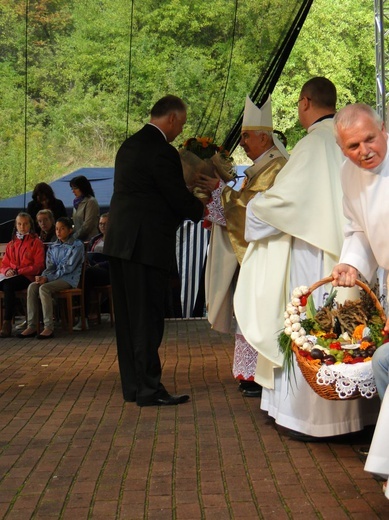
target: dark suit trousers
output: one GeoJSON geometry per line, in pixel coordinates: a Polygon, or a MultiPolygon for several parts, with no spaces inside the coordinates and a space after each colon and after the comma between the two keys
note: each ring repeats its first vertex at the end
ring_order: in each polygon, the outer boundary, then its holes
{"type": "Polygon", "coordinates": [[[168,271],[122,259],[110,257],[110,271],[115,317],[115,322],[119,368],[124,399],[142,404],[150,400],[164,390],[161,380],[161,365],[158,350],[164,333],[165,301],[169,275],[168,271]]]}

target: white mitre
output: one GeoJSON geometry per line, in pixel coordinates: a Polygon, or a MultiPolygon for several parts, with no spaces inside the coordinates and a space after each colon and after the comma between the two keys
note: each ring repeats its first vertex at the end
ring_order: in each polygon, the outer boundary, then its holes
{"type": "Polygon", "coordinates": [[[289,155],[284,146],[273,131],[272,113],[271,104],[271,97],[270,95],[261,108],[258,108],[247,95],[245,105],[242,124],[242,131],[248,130],[252,130],[256,131],[260,130],[270,132],[272,132],[272,136],[274,144],[286,159],[289,159],[289,155]]]}

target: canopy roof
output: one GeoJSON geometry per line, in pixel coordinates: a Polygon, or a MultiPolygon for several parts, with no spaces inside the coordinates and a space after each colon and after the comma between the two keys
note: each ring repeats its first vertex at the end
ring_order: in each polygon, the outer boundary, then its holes
{"type": "MultiPolygon", "coordinates": [[[[83,175],[91,182],[96,197],[102,210],[107,210],[111,199],[113,186],[113,178],[114,168],[110,167],[102,168],[81,168],[54,181],[50,184],[55,194],[56,198],[62,200],[70,216],[72,212],[74,195],[70,188],[70,180],[76,176],[83,175]]],[[[5,199],[0,201],[0,221],[2,222],[10,218],[14,218],[18,212],[26,208],[28,204],[32,199],[32,190],[24,194],[5,199]],[[6,214],[6,210],[10,210],[7,214],[7,218],[3,218],[6,214]]]]}
{"type": "MultiPolygon", "coordinates": [[[[72,213],[74,195],[70,188],[70,180],[79,175],[84,175],[91,183],[97,200],[99,204],[101,213],[108,211],[109,205],[113,190],[113,180],[114,168],[109,167],[103,168],[81,168],[54,181],[49,185],[53,188],[56,198],[62,200],[70,217],[72,213]]],[[[18,212],[25,210],[28,204],[32,199],[32,191],[0,201],[0,232],[0,242],[7,242],[10,238],[14,220],[18,212]]]]}
{"type": "MultiPolygon", "coordinates": [[[[100,208],[100,213],[109,211],[109,206],[113,191],[113,187],[114,167],[104,167],[100,168],[81,168],[54,181],[50,184],[57,198],[63,201],[70,217],[73,210],[73,203],[74,195],[70,188],[70,180],[79,175],[83,175],[90,181],[100,208]]],[[[24,194],[5,199],[0,201],[0,242],[8,242],[15,218],[18,213],[26,209],[28,204],[32,199],[32,190],[24,194]]],[[[237,167],[238,179],[243,175],[243,171],[247,166],[241,165],[237,167]]],[[[239,180],[236,186],[238,188],[240,184],[239,180]]]]}

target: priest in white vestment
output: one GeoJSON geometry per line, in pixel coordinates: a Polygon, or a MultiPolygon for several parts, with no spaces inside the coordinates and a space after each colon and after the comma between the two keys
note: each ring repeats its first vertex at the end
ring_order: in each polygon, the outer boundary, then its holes
{"type": "MultiPolygon", "coordinates": [[[[246,177],[240,190],[236,191],[221,180],[212,179],[200,173],[196,184],[212,192],[210,201],[207,207],[208,213],[204,218],[213,223],[207,259],[205,281],[207,315],[209,322],[215,330],[226,333],[230,332],[233,313],[232,298],[240,265],[248,245],[244,238],[246,208],[247,204],[256,194],[271,187],[278,173],[286,163],[289,156],[284,146],[273,133],[271,102],[270,96],[260,109],[247,96],[243,118],[240,144],[254,164],[245,170],[246,177]]],[[[260,397],[261,387],[254,381],[257,353],[246,341],[240,330],[236,330],[233,369],[233,376],[240,381],[239,388],[245,397],[260,397]]]]}
{"type": "MultiPolygon", "coordinates": [[[[298,101],[298,111],[300,122],[308,133],[295,147],[287,164],[278,175],[273,187],[266,192],[257,194],[248,205],[246,215],[246,240],[250,242],[242,264],[234,299],[234,308],[238,323],[246,339],[259,352],[255,380],[264,387],[262,395],[261,408],[274,417],[277,424],[290,429],[290,434],[301,440],[308,440],[305,436],[324,437],[338,435],[360,430],[366,425],[375,423],[377,415],[377,405],[362,399],[347,401],[329,401],[316,394],[305,380],[299,369],[295,366],[296,377],[289,378],[282,370],[283,358],[278,346],[277,337],[283,326],[285,308],[290,299],[290,293],[295,287],[303,285],[308,286],[330,274],[339,257],[343,241],[343,229],[345,222],[342,210],[342,192],[340,182],[340,168],[344,158],[336,144],[333,132],[333,119],[336,103],[336,87],[326,78],[317,77],[310,80],[303,86],[298,101]]],[[[321,291],[317,290],[314,294],[316,305],[322,304],[321,291]]]]}
{"type": "MultiPolygon", "coordinates": [[[[359,271],[368,281],[373,277],[378,266],[383,270],[387,286],[389,267],[389,240],[388,236],[389,216],[389,158],[388,135],[382,120],[372,108],[364,104],[353,104],[340,110],[335,119],[335,132],[337,141],[347,159],[342,168],[341,178],[344,195],[343,203],[345,216],[349,219],[339,265],[335,266],[333,273],[335,286],[353,286],[359,271]]],[[[387,342],[374,353],[372,364],[379,395],[383,399],[379,417],[364,470],[378,474],[388,480],[389,474],[389,452],[388,448],[389,428],[389,346],[387,342]]],[[[383,330],[389,335],[389,317],[383,330]]],[[[389,499],[389,490],[386,482],[386,495],[389,499]]]]}

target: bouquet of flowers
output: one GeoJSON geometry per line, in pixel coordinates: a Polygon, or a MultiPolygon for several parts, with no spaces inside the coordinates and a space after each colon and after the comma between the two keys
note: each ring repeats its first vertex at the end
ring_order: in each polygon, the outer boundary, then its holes
{"type": "Polygon", "coordinates": [[[306,380],[317,393],[326,399],[343,399],[361,396],[370,398],[376,393],[376,389],[370,363],[373,354],[387,339],[382,332],[386,318],[378,299],[372,290],[361,281],[356,282],[365,291],[357,301],[345,301],[342,305],[336,302],[336,290],[333,289],[321,308],[315,309],[311,291],[333,279],[328,277],[310,288],[303,286],[293,289],[292,298],[285,311],[284,329],[280,334],[278,340],[280,348],[284,355],[284,363],[286,370],[291,370],[293,354],[306,380]]]}
{"type": "MultiPolygon", "coordinates": [[[[185,181],[189,189],[193,189],[196,180],[196,176],[201,173],[210,177],[215,177],[219,176],[223,181],[228,182],[236,178],[236,173],[233,161],[228,152],[221,146],[216,145],[210,137],[194,137],[186,140],[183,144],[179,146],[179,151],[183,168],[184,176],[185,181]]],[[[196,193],[196,187],[193,191],[197,196],[201,196],[201,192],[196,193]]]]}
{"type": "Polygon", "coordinates": [[[184,143],[179,146],[179,149],[184,149],[191,152],[201,159],[210,159],[217,153],[223,154],[227,157],[229,156],[228,152],[221,146],[219,146],[214,143],[212,138],[206,137],[194,137],[187,139],[184,143]]]}

